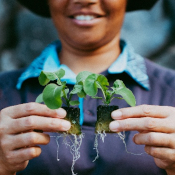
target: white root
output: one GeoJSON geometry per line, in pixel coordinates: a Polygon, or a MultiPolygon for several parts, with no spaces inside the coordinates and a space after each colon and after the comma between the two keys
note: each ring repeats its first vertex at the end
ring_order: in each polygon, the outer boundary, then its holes
{"type": "Polygon", "coordinates": [[[95,162],[99,157],[98,144],[98,135],[100,134],[95,134],[94,148],[92,148],[96,150],[96,156],[94,160],[91,162],[95,162]]]}
{"type": "Polygon", "coordinates": [[[73,134],[71,135],[65,133],[63,134],[62,134],[58,136],[50,136],[52,137],[56,137],[57,149],[57,161],[59,161],[60,160],[58,156],[59,150],[59,140],[62,136],[63,140],[63,143],[65,146],[70,148],[70,153],[72,154],[73,158],[71,169],[72,175],[77,175],[74,172],[74,167],[75,163],[80,157],[80,149],[82,142],[83,137],[84,139],[84,134],[78,135],[73,134]]]}
{"type": "Polygon", "coordinates": [[[125,147],[125,151],[130,154],[135,155],[141,155],[145,153],[137,153],[139,154],[133,153],[128,151],[127,146],[125,140],[125,131],[123,131],[123,134],[120,132],[117,133],[120,139],[122,140],[125,147]]]}
{"type": "Polygon", "coordinates": [[[106,134],[104,130],[103,132],[97,131],[97,135],[96,133],[95,135],[94,148],[92,148],[96,150],[96,156],[94,160],[91,162],[95,162],[99,157],[98,143],[98,135],[103,142],[104,144],[104,140],[107,135],[106,134]]]}

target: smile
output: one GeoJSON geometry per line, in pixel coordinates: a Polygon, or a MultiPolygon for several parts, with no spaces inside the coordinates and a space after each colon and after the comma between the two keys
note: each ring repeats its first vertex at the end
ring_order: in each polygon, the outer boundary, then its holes
{"type": "Polygon", "coordinates": [[[81,21],[90,21],[96,18],[95,16],[91,15],[78,15],[74,16],[74,19],[81,21]]]}

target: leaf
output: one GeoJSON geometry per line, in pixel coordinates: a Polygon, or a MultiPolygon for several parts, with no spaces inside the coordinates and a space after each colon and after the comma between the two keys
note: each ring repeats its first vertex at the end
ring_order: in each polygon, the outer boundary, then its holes
{"type": "Polygon", "coordinates": [[[97,86],[96,81],[99,75],[97,74],[92,74],[90,75],[86,78],[86,79],[84,83],[84,90],[87,95],[91,96],[95,96],[96,95],[98,91],[98,87],[97,86]]]}
{"type": "Polygon", "coordinates": [[[113,89],[115,93],[115,94],[120,95],[121,95],[126,102],[131,106],[135,106],[136,104],[136,100],[134,95],[131,90],[128,89],[123,82],[124,81],[118,80],[117,79],[114,83],[114,85],[113,89]]]}
{"type": "Polygon", "coordinates": [[[80,104],[79,101],[71,101],[68,103],[72,106],[76,106],[80,104]]]}
{"type": "Polygon", "coordinates": [[[83,86],[81,85],[74,85],[74,87],[72,91],[69,93],[74,94],[75,94],[79,93],[83,91],[83,86]]]}
{"type": "Polygon", "coordinates": [[[61,86],[62,84],[61,80],[59,79],[57,79],[57,84],[61,86]]]}
{"type": "Polygon", "coordinates": [[[68,82],[64,81],[60,83],[63,85],[61,86],[66,86],[66,83],[68,82]]]}
{"type": "Polygon", "coordinates": [[[53,109],[58,109],[60,106],[61,108],[62,102],[61,96],[62,86],[57,86],[56,84],[52,84],[52,83],[48,85],[47,85],[44,90],[43,93],[43,98],[44,102],[47,106],[48,108],[53,109]]]}
{"type": "Polygon", "coordinates": [[[37,103],[41,103],[44,102],[43,99],[43,93],[42,93],[36,98],[35,102],[37,103]]]}
{"type": "Polygon", "coordinates": [[[109,89],[105,86],[109,86],[109,83],[107,79],[104,75],[99,74],[98,78],[97,79],[97,80],[103,89],[106,89],[104,90],[109,89]]]}
{"type": "Polygon", "coordinates": [[[50,81],[47,77],[43,71],[41,71],[40,75],[38,79],[39,79],[39,83],[43,86],[47,85],[50,81]]]}
{"type": "Polygon", "coordinates": [[[79,73],[76,77],[77,84],[80,82],[84,82],[87,77],[92,74],[91,72],[87,71],[83,71],[79,73]]]}
{"type": "Polygon", "coordinates": [[[64,77],[65,73],[65,70],[61,68],[62,69],[60,69],[55,72],[54,72],[59,79],[62,79],[60,78],[64,77]]]}
{"type": "Polygon", "coordinates": [[[116,88],[125,88],[126,87],[122,80],[119,80],[119,79],[115,81],[113,85],[115,89],[116,88]]]}
{"type": "Polygon", "coordinates": [[[56,72],[47,72],[43,71],[43,72],[49,80],[53,81],[57,79],[58,78],[56,74],[54,73],[56,72]]]}
{"type": "Polygon", "coordinates": [[[51,81],[57,80],[57,82],[60,86],[61,84],[61,83],[60,79],[65,75],[65,71],[62,69],[60,69],[55,72],[51,72],[41,71],[39,78],[39,83],[44,86],[46,85],[51,81]]]}
{"type": "Polygon", "coordinates": [[[81,92],[77,93],[78,97],[83,98],[87,97],[86,96],[86,94],[83,89],[81,92]]]}

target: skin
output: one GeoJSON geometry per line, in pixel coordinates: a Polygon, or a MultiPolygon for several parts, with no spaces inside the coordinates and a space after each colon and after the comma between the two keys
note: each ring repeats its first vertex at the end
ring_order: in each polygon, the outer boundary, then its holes
{"type": "Polygon", "coordinates": [[[28,164],[29,160],[39,156],[41,153],[41,148],[35,145],[45,145],[49,143],[50,139],[49,135],[38,131],[53,132],[70,130],[70,123],[62,119],[66,116],[66,112],[61,108],[57,110],[52,110],[48,108],[44,105],[35,103],[26,103],[28,104],[23,104],[6,108],[0,111],[0,117],[0,175],[14,175],[18,171],[25,169],[28,164]]]}
{"type": "Polygon", "coordinates": [[[97,73],[101,72],[107,69],[116,59],[120,53],[120,48],[119,44],[120,36],[120,30],[122,26],[123,20],[125,14],[126,0],[48,0],[50,8],[52,18],[59,35],[63,47],[61,53],[59,53],[59,57],[62,64],[66,64],[73,72],[77,74],[81,71],[86,70],[97,73]],[[88,26],[81,26],[74,23],[71,17],[77,14],[89,14],[92,13],[99,16],[98,21],[94,25],[88,26]]]}
{"type": "Polygon", "coordinates": [[[110,123],[110,129],[115,132],[124,131],[134,131],[135,129],[139,133],[135,135],[133,139],[134,143],[140,145],[145,145],[145,152],[154,157],[155,162],[158,167],[165,169],[168,175],[175,175],[175,126],[174,128],[175,120],[174,116],[175,112],[175,107],[161,106],[142,105],[138,106],[129,108],[125,108],[117,110],[112,113],[112,118],[116,120],[110,123]]]}

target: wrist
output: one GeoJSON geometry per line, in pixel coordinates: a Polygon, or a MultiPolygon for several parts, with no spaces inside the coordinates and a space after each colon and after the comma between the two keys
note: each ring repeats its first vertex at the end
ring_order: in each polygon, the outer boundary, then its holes
{"type": "Polygon", "coordinates": [[[4,169],[0,167],[0,175],[16,175],[16,172],[11,172],[7,171],[4,169]]]}
{"type": "Polygon", "coordinates": [[[167,174],[168,175],[175,175],[175,169],[170,169],[172,170],[166,170],[167,174]]]}

